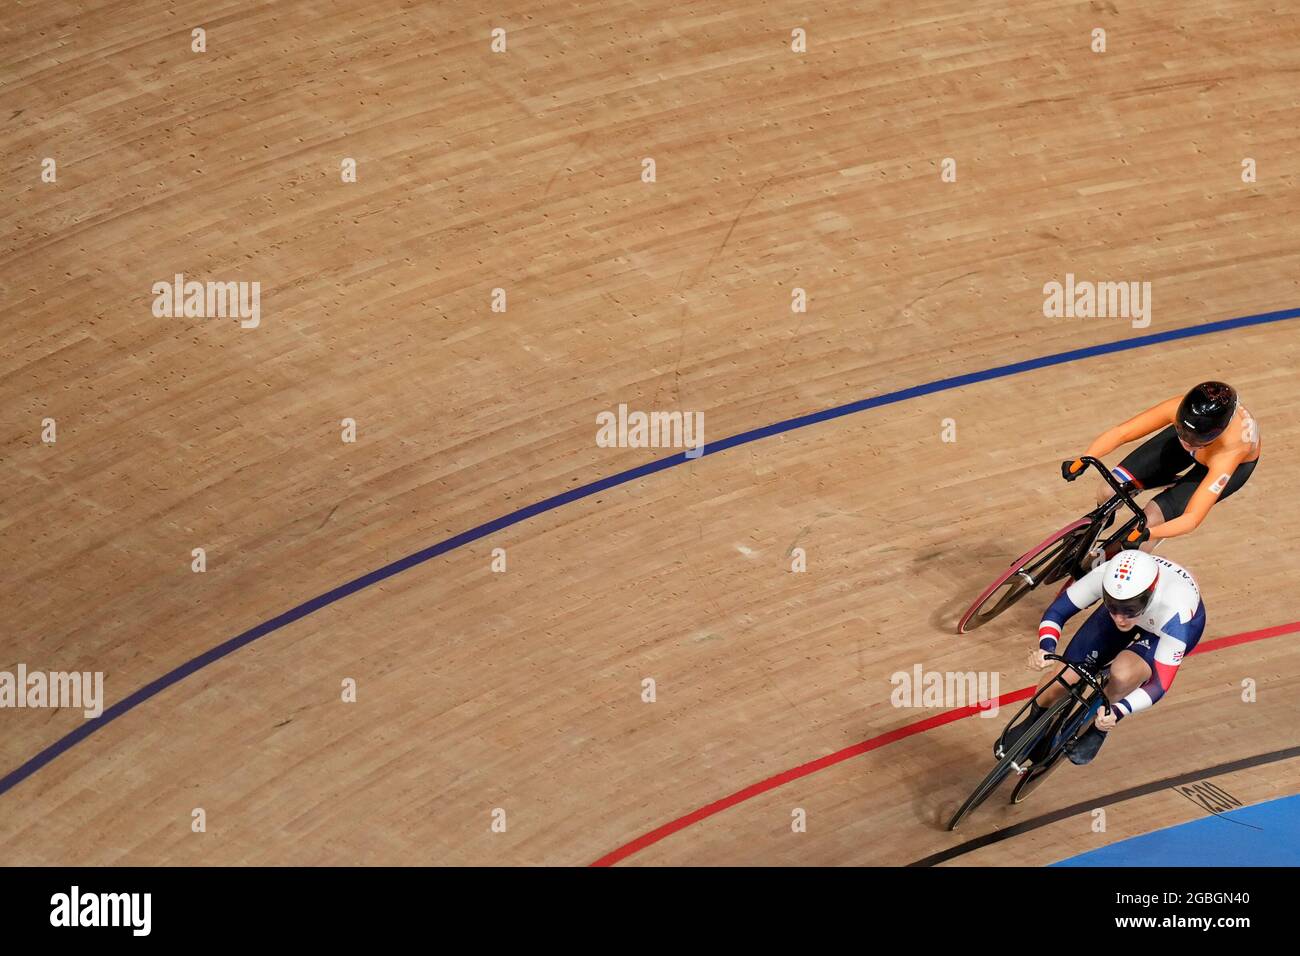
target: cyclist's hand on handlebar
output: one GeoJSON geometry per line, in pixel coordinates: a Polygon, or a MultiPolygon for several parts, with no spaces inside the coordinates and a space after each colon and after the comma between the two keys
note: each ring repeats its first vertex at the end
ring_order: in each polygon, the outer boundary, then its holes
{"type": "Polygon", "coordinates": [[[1134,529],[1124,536],[1121,542],[1122,549],[1137,549],[1143,543],[1150,539],[1150,532],[1149,528],[1144,527],[1134,529]]]}
{"type": "Polygon", "coordinates": [[[1083,474],[1086,467],[1082,459],[1075,459],[1062,462],[1061,468],[1062,476],[1066,481],[1073,481],[1083,474]]]}
{"type": "Polygon", "coordinates": [[[1118,716],[1113,709],[1108,713],[1104,708],[1098,711],[1095,720],[1096,727],[1100,731],[1109,731],[1117,724],[1118,716]]]}
{"type": "Polygon", "coordinates": [[[1046,658],[1046,652],[1040,648],[1035,648],[1030,652],[1028,664],[1031,669],[1045,669],[1050,663],[1046,658]]]}

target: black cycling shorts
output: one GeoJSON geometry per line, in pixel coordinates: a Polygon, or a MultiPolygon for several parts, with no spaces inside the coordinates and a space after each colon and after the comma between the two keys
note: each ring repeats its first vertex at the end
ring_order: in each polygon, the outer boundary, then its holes
{"type": "MultiPolygon", "coordinates": [[[[1124,458],[1119,467],[1130,473],[1141,489],[1166,488],[1153,498],[1166,522],[1182,515],[1194,493],[1208,473],[1206,466],[1198,462],[1181,446],[1174,428],[1170,426],[1144,443],[1124,458]]],[[[1219,497],[1221,501],[1228,498],[1245,484],[1258,460],[1239,464],[1219,497]]]]}

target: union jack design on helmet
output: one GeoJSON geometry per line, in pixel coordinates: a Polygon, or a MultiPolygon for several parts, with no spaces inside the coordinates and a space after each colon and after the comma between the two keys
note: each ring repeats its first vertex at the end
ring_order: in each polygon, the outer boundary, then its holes
{"type": "Polygon", "coordinates": [[[1145,611],[1155,591],[1159,576],[1159,564],[1153,556],[1138,550],[1126,550],[1115,556],[1107,565],[1103,575],[1103,600],[1108,611],[1117,616],[1136,617],[1145,611]]]}

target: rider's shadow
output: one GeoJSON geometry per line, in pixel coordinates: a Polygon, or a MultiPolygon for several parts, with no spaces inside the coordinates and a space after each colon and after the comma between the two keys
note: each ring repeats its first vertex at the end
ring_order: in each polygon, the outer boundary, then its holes
{"type": "MultiPolygon", "coordinates": [[[[1021,703],[1000,707],[995,717],[971,716],[918,735],[915,749],[908,757],[910,771],[905,777],[913,818],[929,828],[946,832],[946,824],[970,791],[972,768],[993,765],[992,747],[1002,729],[1021,703]],[[943,729],[964,724],[974,726],[959,734],[943,733],[943,729]]],[[[1004,801],[1010,798],[1011,783],[1004,783],[998,792],[1004,801]]],[[[992,810],[999,802],[996,795],[985,806],[992,810]]],[[[984,823],[997,823],[997,813],[984,823]]]]}
{"type": "MultiPolygon", "coordinates": [[[[943,550],[914,555],[911,572],[944,588],[950,596],[932,610],[927,621],[934,633],[948,636],[954,641],[1006,642],[1011,647],[1029,646],[1050,596],[1044,602],[1028,601],[1017,603],[977,633],[957,634],[957,623],[974,595],[1010,563],[1004,539],[991,539],[949,551],[943,550]]],[[[919,735],[924,742],[910,758],[923,763],[924,768],[905,776],[914,818],[928,827],[943,831],[949,818],[969,793],[971,767],[993,762],[992,746],[1002,728],[1023,702],[1001,706],[994,717],[973,716],[960,719],[953,724],[974,724],[976,730],[959,734],[943,733],[939,727],[919,735]]],[[[999,686],[1011,687],[1015,676],[999,671],[999,686]]],[[[1009,797],[1011,786],[1005,783],[999,792],[1009,797]]]]}

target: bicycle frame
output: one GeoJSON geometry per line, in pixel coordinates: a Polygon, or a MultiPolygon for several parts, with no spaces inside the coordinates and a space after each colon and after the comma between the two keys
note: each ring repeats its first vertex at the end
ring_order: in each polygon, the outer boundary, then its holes
{"type": "Polygon", "coordinates": [[[1047,655],[1049,659],[1060,662],[1063,666],[1053,678],[1038,689],[1031,699],[1018,711],[998,738],[995,754],[996,763],[966,800],[958,808],[948,823],[948,830],[955,830],[963,820],[989,797],[1013,770],[1022,777],[1016,791],[1043,779],[1059,759],[1061,753],[1095,711],[1096,706],[1104,706],[1109,714],[1111,705],[1103,690],[1102,678],[1087,664],[1075,664],[1057,655],[1047,655]],[[1026,711],[1052,684],[1060,682],[1069,694],[1055,701],[1034,718],[1032,733],[1023,733],[1008,749],[1005,745],[1006,733],[1018,724],[1026,711]],[[1049,752],[1042,759],[1033,756],[1045,740],[1050,740],[1049,752]],[[1064,679],[1067,669],[1078,674],[1079,680],[1072,684],[1064,679]]]}
{"type": "Polygon", "coordinates": [[[1120,482],[1101,460],[1089,456],[1079,458],[1084,464],[1086,469],[1093,466],[1114,491],[1113,497],[1083,517],[1091,522],[1089,534],[1084,540],[1086,546],[1079,548],[1076,554],[1069,556],[1067,569],[1075,579],[1090,571],[1079,562],[1095,548],[1098,539],[1115,513],[1124,505],[1135,515],[1101,543],[1104,550],[1136,529],[1145,530],[1147,526],[1145,513],[1132,496],[1136,489],[1131,481],[1120,482]]]}
{"type": "MultiPolygon", "coordinates": [[[[1042,685],[1022,706],[1004,728],[997,741],[995,752],[999,757],[1004,751],[1003,742],[1007,733],[1020,719],[1049,687],[1059,683],[1076,703],[1087,710],[1086,720],[1098,709],[1097,702],[1109,714],[1112,710],[1110,702],[1103,689],[1100,672],[1095,672],[1085,664],[1077,664],[1055,654],[1045,654],[1046,660],[1061,662],[1062,667],[1052,679],[1042,685]],[[1068,669],[1079,675],[1080,681],[1073,683],[1065,680],[1064,675],[1068,669]],[[1084,697],[1085,687],[1094,691],[1094,698],[1084,697]]],[[[1017,773],[1023,772],[1023,768],[1015,766],[1017,773]]]]}

